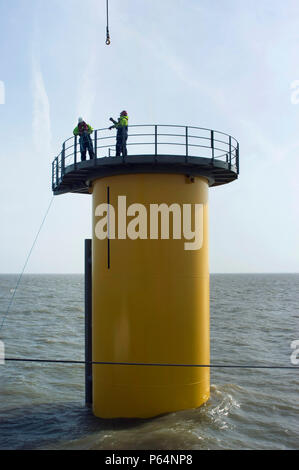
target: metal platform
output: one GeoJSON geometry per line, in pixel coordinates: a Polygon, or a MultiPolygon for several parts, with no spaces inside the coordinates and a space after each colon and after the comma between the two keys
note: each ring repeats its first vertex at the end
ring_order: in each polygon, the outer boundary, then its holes
{"type": "Polygon", "coordinates": [[[129,126],[129,136],[127,145],[128,153],[126,157],[114,157],[115,147],[115,134],[108,129],[99,129],[94,132],[93,137],[94,159],[81,161],[80,154],[79,139],[75,136],[66,140],[63,144],[61,153],[55,158],[52,164],[52,190],[55,195],[63,194],[68,192],[88,194],[91,181],[106,176],[132,173],[173,173],[206,177],[211,187],[229,183],[237,179],[239,172],[239,143],[232,137],[221,132],[203,128],[186,126],[160,125],[139,125],[137,126],[129,126]],[[178,129],[180,133],[174,133],[174,129],[178,129]],[[171,132],[167,132],[168,127],[171,132]],[[182,150],[181,154],[178,149],[182,150]]]}

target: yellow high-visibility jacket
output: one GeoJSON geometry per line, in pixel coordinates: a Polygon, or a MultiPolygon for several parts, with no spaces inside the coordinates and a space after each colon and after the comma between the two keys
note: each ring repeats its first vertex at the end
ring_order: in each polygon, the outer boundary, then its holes
{"type": "MultiPolygon", "coordinates": [[[[80,125],[76,126],[74,130],[73,129],[73,133],[76,137],[76,135],[80,135],[79,126],[80,125]]],[[[90,125],[86,124],[87,126],[87,130],[88,134],[92,134],[93,130],[93,129],[90,125]]]]}

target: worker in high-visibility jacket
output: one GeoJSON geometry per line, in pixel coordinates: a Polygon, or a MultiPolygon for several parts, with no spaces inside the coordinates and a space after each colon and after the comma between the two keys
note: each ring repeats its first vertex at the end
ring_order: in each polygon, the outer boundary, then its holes
{"type": "Polygon", "coordinates": [[[123,157],[127,155],[127,151],[126,144],[128,136],[128,115],[127,111],[122,111],[118,120],[119,121],[116,121],[112,118],[110,118],[110,121],[112,121],[114,125],[108,128],[111,129],[116,128],[117,130],[116,145],[116,156],[120,156],[122,153],[123,157]]]}
{"type": "Polygon", "coordinates": [[[80,136],[79,142],[80,144],[81,160],[84,161],[86,160],[86,151],[88,150],[89,155],[92,160],[95,156],[93,147],[92,140],[90,136],[93,132],[93,128],[84,121],[82,117],[79,117],[78,122],[78,124],[72,133],[76,136],[80,136]]]}

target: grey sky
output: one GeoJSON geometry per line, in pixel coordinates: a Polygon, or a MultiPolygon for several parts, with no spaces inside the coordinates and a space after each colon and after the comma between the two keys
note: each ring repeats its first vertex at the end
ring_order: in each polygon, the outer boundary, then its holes
{"type": "MultiPolygon", "coordinates": [[[[107,127],[111,115],[116,117],[121,109],[128,109],[131,124],[158,123],[192,125],[213,128],[233,135],[240,143],[240,179],[232,184],[210,190],[210,272],[298,272],[299,260],[298,232],[299,104],[292,103],[292,83],[299,78],[298,44],[299,34],[299,1],[263,0],[247,2],[240,0],[162,0],[110,0],[110,19],[111,47],[105,46],[105,0],[95,0],[77,0],[0,0],[0,80],[5,86],[5,103],[0,105],[1,172],[0,197],[0,272],[20,272],[51,198],[51,160],[60,152],[61,144],[71,133],[80,114],[96,128],[107,127]]],[[[29,263],[26,272],[83,272],[83,239],[91,237],[91,197],[82,195],[56,196],[29,263]]]]}

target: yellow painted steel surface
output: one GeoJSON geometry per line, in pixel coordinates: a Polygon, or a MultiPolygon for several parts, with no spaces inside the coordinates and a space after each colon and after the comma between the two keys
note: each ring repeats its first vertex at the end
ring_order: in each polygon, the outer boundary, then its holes
{"type": "MultiPolygon", "coordinates": [[[[93,302],[92,325],[92,360],[97,361],[178,364],[209,364],[209,279],[208,256],[208,183],[204,178],[195,177],[193,183],[187,176],[175,174],[131,174],[106,177],[93,182],[93,248],[92,259],[93,269],[92,292],[93,302]],[[143,204],[149,211],[149,204],[203,204],[203,244],[199,250],[184,250],[185,239],[167,239],[113,239],[109,241],[110,265],[108,269],[108,240],[99,240],[95,235],[95,227],[100,218],[94,214],[98,204],[107,203],[108,187],[110,202],[116,210],[116,237],[118,196],[126,196],[127,207],[134,203],[143,204]]],[[[127,417],[150,417],[173,411],[197,407],[208,400],[210,391],[209,368],[176,367],[170,366],[107,365],[93,365],[93,411],[96,416],[104,418],[127,417]]],[[[127,217],[129,222],[134,217],[127,217]]]]}

